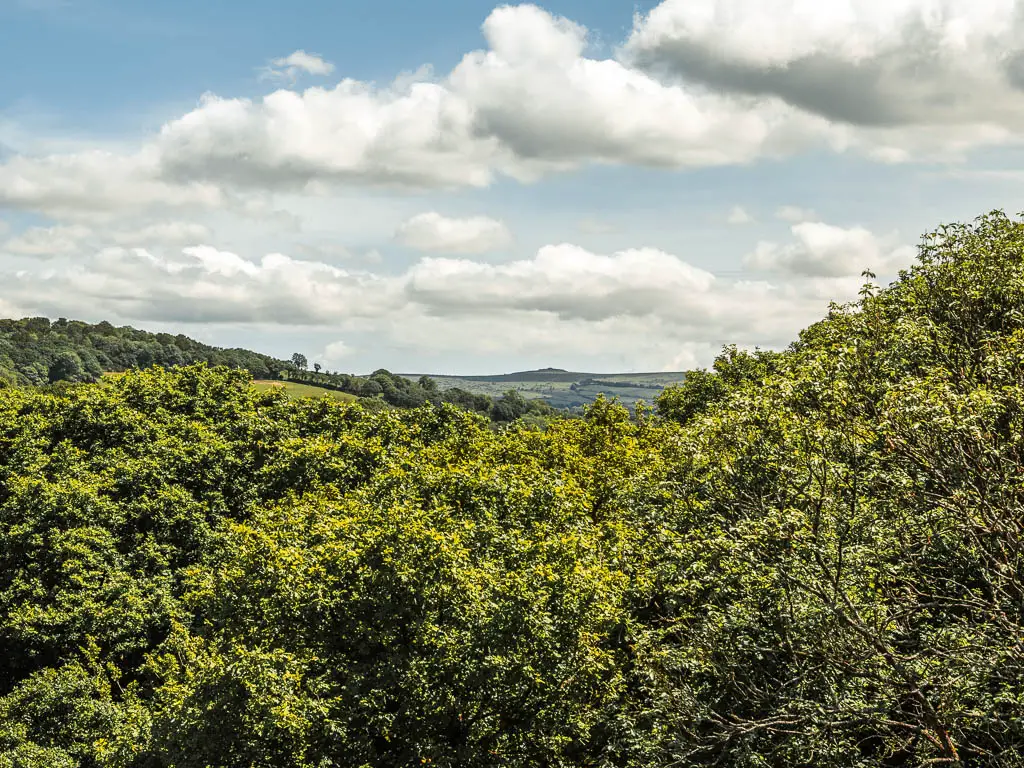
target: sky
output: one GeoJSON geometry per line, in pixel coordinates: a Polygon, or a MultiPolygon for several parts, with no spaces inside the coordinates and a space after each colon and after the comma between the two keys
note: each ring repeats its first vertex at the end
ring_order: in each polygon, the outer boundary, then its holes
{"type": "Polygon", "coordinates": [[[45,316],[128,324],[286,357],[298,351],[332,371],[486,374],[551,366],[593,372],[684,370],[709,364],[724,344],[781,349],[837,302],[855,300],[867,268],[884,284],[913,263],[921,236],[947,222],[968,220],[997,208],[1014,215],[1024,209],[1024,0],[559,0],[541,4],[498,5],[478,0],[309,0],[288,4],[262,0],[0,0],[0,317],[45,316]]]}

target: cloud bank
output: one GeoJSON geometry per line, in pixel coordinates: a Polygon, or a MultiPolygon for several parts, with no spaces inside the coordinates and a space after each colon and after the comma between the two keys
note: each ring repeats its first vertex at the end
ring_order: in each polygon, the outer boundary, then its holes
{"type": "MultiPolygon", "coordinates": [[[[309,88],[295,87],[298,77],[334,75],[333,64],[303,49],[271,61],[264,74],[276,87],[257,99],[209,94],[150,134],[116,144],[37,138],[12,145],[0,161],[0,206],[22,217],[0,245],[6,266],[4,313],[97,316],[134,321],[257,324],[338,329],[339,335],[365,332],[424,349],[587,351],[631,355],[684,362],[726,343],[782,344],[833,301],[855,297],[863,268],[890,275],[914,255],[898,235],[821,221],[811,210],[787,206],[776,211],[790,234],[772,239],[757,231],[736,255],[751,273],[729,280],[700,267],[695,254],[624,245],[627,216],[599,220],[573,208],[573,227],[586,236],[590,250],[545,234],[533,252],[515,252],[513,235],[501,218],[444,216],[449,199],[393,206],[376,241],[340,242],[327,227],[302,233],[303,220],[277,207],[335,203],[331,197],[443,195],[527,183],[593,166],[626,166],[679,172],[845,152],[878,162],[956,161],[979,149],[1019,144],[1024,132],[1024,12],[1016,0],[662,0],[609,54],[597,54],[592,34],[580,24],[529,4],[497,7],[482,21],[482,48],[466,52],[447,73],[425,68],[379,84],[340,75],[309,88]],[[222,222],[272,224],[289,233],[251,258],[222,232],[222,222]],[[413,263],[389,264],[386,241],[428,254],[413,263]],[[358,252],[372,269],[341,268],[332,262],[358,252]],[[511,250],[502,264],[468,257],[511,250]]],[[[730,200],[710,216],[733,235],[762,226],[730,200]]],[[[351,354],[352,347],[339,346],[331,356],[351,354]]]]}
{"type": "MultiPolygon", "coordinates": [[[[1015,0],[909,0],[823,3],[789,0],[665,0],[637,23],[614,57],[588,56],[589,35],[584,27],[532,5],[503,6],[492,11],[481,26],[487,47],[467,53],[448,75],[434,79],[427,69],[382,86],[346,78],[329,87],[281,88],[257,100],[206,94],[195,109],[173,120],[131,152],[89,150],[43,155],[17,155],[0,166],[0,204],[52,214],[159,207],[219,207],[231,204],[238,195],[286,189],[314,194],[325,184],[439,188],[484,187],[503,177],[526,181],[590,164],[625,164],[673,169],[736,165],[808,151],[857,151],[885,162],[955,156],[973,148],[1017,142],[1024,126],[1024,48],[1019,47],[1022,14],[1015,0]]],[[[286,79],[302,74],[330,75],[332,64],[301,50],[273,62],[271,70],[286,79]]]]}
{"type": "Polygon", "coordinates": [[[511,245],[513,238],[508,228],[503,222],[484,216],[461,218],[447,218],[436,212],[427,212],[415,216],[402,223],[396,231],[395,238],[401,244],[417,250],[453,254],[480,254],[503,249],[511,245]]]}
{"type": "MultiPolygon", "coordinates": [[[[339,267],[271,252],[256,261],[206,244],[160,253],[152,249],[112,247],[47,270],[3,275],[7,299],[27,314],[106,317],[131,321],[317,327],[344,333],[372,331],[394,343],[410,345],[422,350],[481,352],[568,348],[583,350],[643,354],[660,367],[682,350],[712,350],[729,341],[752,345],[776,345],[787,342],[796,329],[818,317],[832,298],[853,298],[860,281],[843,270],[790,269],[808,277],[786,281],[723,279],[674,255],[650,247],[599,254],[569,243],[542,247],[532,257],[499,264],[449,257],[425,257],[397,274],[339,267]]],[[[345,346],[330,350],[331,361],[345,356],[345,346]]]]}

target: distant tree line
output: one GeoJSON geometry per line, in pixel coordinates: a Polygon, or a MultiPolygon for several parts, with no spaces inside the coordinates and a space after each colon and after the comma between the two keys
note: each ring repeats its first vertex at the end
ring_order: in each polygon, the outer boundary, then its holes
{"type": "Polygon", "coordinates": [[[280,377],[310,385],[348,393],[363,398],[379,398],[389,405],[400,408],[416,408],[428,404],[451,403],[465,410],[486,415],[494,422],[509,423],[522,418],[542,420],[555,416],[558,411],[542,399],[528,399],[515,390],[509,390],[497,399],[458,388],[441,390],[430,376],[421,376],[417,381],[392,373],[385,369],[378,369],[368,376],[362,376],[318,370],[318,363],[312,371],[306,370],[307,358],[299,352],[291,357],[293,367],[282,369],[280,377]]]}
{"type": "Polygon", "coordinates": [[[575,391],[581,388],[592,386],[597,386],[611,388],[620,388],[643,389],[660,390],[665,389],[663,385],[646,382],[618,381],[613,381],[591,378],[586,378],[571,385],[570,390],[575,391]]]}
{"type": "Polygon", "coordinates": [[[203,344],[181,334],[151,333],[127,326],[117,327],[108,322],[93,324],[61,318],[53,322],[43,317],[0,320],[0,383],[11,385],[39,385],[60,382],[90,382],[98,380],[104,372],[115,372],[158,365],[167,368],[197,363],[247,370],[256,378],[278,378],[281,371],[291,367],[290,363],[244,349],[223,349],[203,344]]]}
{"type": "Polygon", "coordinates": [[[157,366],[172,368],[199,363],[248,371],[256,379],[285,379],[381,401],[395,408],[414,408],[429,404],[451,403],[468,411],[482,414],[499,423],[509,423],[521,418],[542,422],[555,416],[557,411],[543,400],[528,400],[513,389],[497,399],[459,389],[440,390],[434,380],[425,375],[416,381],[380,369],[368,376],[322,371],[318,362],[310,372],[307,356],[297,352],[287,361],[241,348],[224,349],[204,344],[181,334],[153,333],[127,326],[117,327],[108,322],[92,324],[63,318],[53,321],[43,317],[16,319],[0,319],[0,386],[37,386],[62,382],[85,383],[98,381],[105,372],[120,372],[157,366]]]}

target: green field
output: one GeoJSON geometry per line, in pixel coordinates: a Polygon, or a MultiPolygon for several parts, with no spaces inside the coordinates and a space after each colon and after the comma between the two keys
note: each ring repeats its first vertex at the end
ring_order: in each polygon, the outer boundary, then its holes
{"type": "Polygon", "coordinates": [[[273,388],[281,388],[292,398],[317,397],[326,396],[339,401],[350,402],[357,400],[357,395],[295,382],[272,380],[256,380],[253,385],[259,390],[269,390],[273,388]]]}
{"type": "MultiPolygon", "coordinates": [[[[624,404],[631,407],[640,399],[650,404],[665,387],[681,383],[686,375],[681,372],[652,372],[607,374],[565,371],[561,369],[548,368],[539,370],[488,376],[456,376],[428,374],[442,390],[456,388],[493,397],[499,397],[511,388],[528,398],[543,398],[555,408],[564,409],[577,408],[594,402],[598,396],[615,397],[624,404]]],[[[420,374],[399,374],[415,381],[420,374]]]]}
{"type": "MultiPolygon", "coordinates": [[[[538,370],[486,376],[457,376],[441,374],[428,374],[442,390],[457,388],[498,399],[511,388],[529,399],[543,399],[557,409],[575,409],[593,403],[599,395],[617,399],[631,408],[640,400],[651,404],[665,387],[681,383],[686,375],[681,372],[654,372],[605,374],[567,371],[559,369],[538,370]]],[[[256,379],[253,386],[265,391],[273,387],[283,388],[291,398],[327,396],[336,400],[348,402],[358,399],[356,395],[303,383],[270,379],[256,379]]],[[[113,380],[124,375],[122,372],[106,372],[103,378],[113,380]]],[[[422,374],[396,374],[415,381],[422,374]]]]}
{"type": "MultiPolygon", "coordinates": [[[[318,387],[296,382],[263,379],[253,381],[254,387],[262,391],[266,391],[275,388],[281,388],[292,398],[321,397],[326,396],[338,401],[349,402],[357,400],[357,396],[349,393],[318,387]]],[[[125,376],[124,372],[104,372],[104,379],[113,380],[125,376]]]]}

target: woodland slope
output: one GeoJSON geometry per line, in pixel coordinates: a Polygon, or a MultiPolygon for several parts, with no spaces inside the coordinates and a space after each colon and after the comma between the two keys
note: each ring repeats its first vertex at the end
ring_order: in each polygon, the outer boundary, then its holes
{"type": "Polygon", "coordinates": [[[858,304],[836,307],[781,354],[725,350],[714,367],[661,394],[654,413],[599,400],[581,419],[559,419],[542,431],[519,423],[495,431],[484,417],[445,404],[386,411],[257,391],[245,373],[203,366],[135,371],[108,385],[0,389],[0,766],[7,768],[184,768],[272,766],[604,766],[1021,766],[1024,759],[1024,224],[995,212],[970,224],[946,226],[923,239],[918,263],[885,290],[867,284],[858,304]]]}

